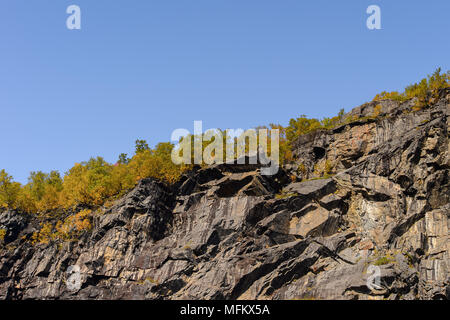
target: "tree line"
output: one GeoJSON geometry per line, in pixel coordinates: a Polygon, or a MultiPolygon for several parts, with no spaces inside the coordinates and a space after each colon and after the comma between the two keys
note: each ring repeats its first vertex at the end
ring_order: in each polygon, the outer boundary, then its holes
{"type": "MultiPolygon", "coordinates": [[[[90,207],[102,206],[109,201],[116,199],[135,186],[138,181],[144,178],[152,177],[170,184],[175,183],[185,171],[192,169],[192,165],[177,165],[172,162],[171,156],[174,145],[168,142],[158,144],[152,149],[145,140],[137,140],[135,144],[135,154],[130,158],[125,154],[120,154],[116,163],[109,163],[101,157],[92,158],[85,162],[77,163],[62,176],[59,172],[53,171],[46,173],[39,171],[31,172],[27,183],[23,185],[15,181],[4,169],[0,171],[0,208],[16,209],[24,213],[47,214],[60,209],[73,208],[80,205],[90,207]]],[[[280,155],[280,164],[292,161],[291,145],[300,136],[321,129],[330,129],[346,121],[343,108],[336,117],[320,119],[309,118],[304,115],[290,120],[288,125],[272,124],[260,128],[279,129],[280,135],[279,143],[280,155]]],[[[450,72],[443,73],[439,67],[435,72],[426,78],[405,88],[404,92],[383,92],[375,96],[374,101],[389,99],[400,101],[415,99],[414,110],[419,110],[427,106],[437,95],[439,89],[450,87],[450,72]]],[[[202,146],[203,150],[212,142],[204,141],[202,146]]],[[[238,139],[228,136],[224,133],[224,139],[238,139]]],[[[188,136],[181,139],[195,139],[195,136],[188,136]]]]}

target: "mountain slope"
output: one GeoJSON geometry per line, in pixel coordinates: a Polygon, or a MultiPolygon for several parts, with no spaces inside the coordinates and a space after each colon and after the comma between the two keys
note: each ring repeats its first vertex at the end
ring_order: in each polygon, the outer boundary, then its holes
{"type": "MultiPolygon", "coordinates": [[[[168,186],[153,179],[144,179],[129,193],[109,207],[92,213],[93,225],[91,230],[70,241],[51,241],[46,244],[33,244],[28,240],[39,228],[39,219],[9,210],[0,213],[0,229],[7,230],[0,254],[0,299],[326,299],[434,299],[449,298],[449,246],[448,221],[450,211],[449,154],[449,137],[450,89],[442,89],[431,106],[412,112],[414,101],[383,100],[369,103],[354,109],[346,116],[355,120],[328,130],[320,130],[299,137],[293,147],[294,163],[285,166],[273,177],[261,176],[257,165],[217,165],[193,171],[185,175],[176,185],[168,186]],[[367,286],[371,266],[379,267],[381,285],[371,289],[367,286]],[[78,266],[80,286],[72,289],[68,282],[71,278],[69,266],[78,266]]],[[[69,217],[84,208],[63,213],[69,217]]]]}

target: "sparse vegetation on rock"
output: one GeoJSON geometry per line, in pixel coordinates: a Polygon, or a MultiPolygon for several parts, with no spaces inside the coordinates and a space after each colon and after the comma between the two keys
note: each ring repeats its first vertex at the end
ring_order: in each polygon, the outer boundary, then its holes
{"type": "Polygon", "coordinates": [[[422,96],[422,82],[407,90],[415,98],[377,99],[327,121],[295,118],[284,131],[284,164],[275,176],[263,176],[259,164],[225,164],[184,167],[172,165],[168,160],[172,145],[160,144],[153,150],[142,140],[136,142],[136,153],[130,158],[122,154],[117,164],[110,164],[98,157],[76,165],[65,174],[34,172],[25,186],[16,183],[3,169],[0,174],[0,299],[303,299],[449,299],[448,216],[450,209],[448,110],[450,106],[450,87],[439,71],[426,80],[427,94],[422,96]],[[77,292],[69,291],[65,283],[68,265],[80,266],[82,286],[77,292]],[[371,291],[367,286],[367,271],[370,264],[381,268],[381,290],[371,291]],[[426,97],[426,106],[416,108],[421,96],[426,97]]]}

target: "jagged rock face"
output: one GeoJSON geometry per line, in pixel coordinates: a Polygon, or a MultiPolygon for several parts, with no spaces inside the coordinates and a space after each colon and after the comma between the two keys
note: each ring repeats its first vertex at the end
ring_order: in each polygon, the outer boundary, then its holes
{"type": "Polygon", "coordinates": [[[448,224],[450,211],[449,154],[449,136],[450,90],[442,90],[440,97],[433,106],[411,113],[411,102],[381,101],[381,112],[375,120],[369,117],[376,103],[369,103],[353,110],[349,115],[358,115],[364,119],[343,125],[330,131],[321,131],[300,137],[294,147],[296,162],[271,177],[261,175],[257,165],[222,165],[196,170],[187,175],[176,185],[170,188],[152,179],[142,180],[131,192],[95,217],[93,230],[83,235],[77,242],[55,243],[34,246],[24,239],[38,227],[34,219],[9,211],[0,213],[0,228],[8,230],[0,256],[0,298],[7,299],[344,299],[442,299],[450,297],[449,280],[449,241],[448,224]],[[74,289],[68,286],[69,266],[79,267],[80,286],[74,289]],[[368,286],[375,265],[380,277],[375,286],[368,286]],[[319,176],[325,165],[332,168],[325,178],[319,176]],[[295,182],[288,176],[298,176],[295,182]]]}

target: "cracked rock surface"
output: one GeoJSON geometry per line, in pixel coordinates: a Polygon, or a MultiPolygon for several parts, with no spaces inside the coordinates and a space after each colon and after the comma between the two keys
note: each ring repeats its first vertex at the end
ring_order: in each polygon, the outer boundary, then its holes
{"type": "Polygon", "coordinates": [[[78,241],[33,245],[23,239],[36,230],[38,223],[28,216],[12,211],[0,212],[0,228],[7,230],[0,254],[0,299],[446,299],[450,298],[449,275],[449,239],[450,191],[449,175],[450,89],[440,91],[440,97],[434,104],[416,112],[411,112],[412,102],[381,101],[381,112],[377,118],[370,118],[376,103],[368,103],[349,112],[364,119],[341,125],[335,129],[315,132],[299,137],[293,148],[295,162],[283,168],[274,176],[262,176],[258,165],[218,165],[195,170],[185,175],[177,185],[169,187],[152,179],[142,179],[133,190],[95,217],[92,231],[84,233],[78,241]],[[74,265],[79,267],[79,288],[69,290],[67,269],[74,265]],[[380,271],[377,285],[370,288],[367,284],[374,266],[380,271]],[[326,166],[333,169],[325,176],[319,171],[326,166]]]}

